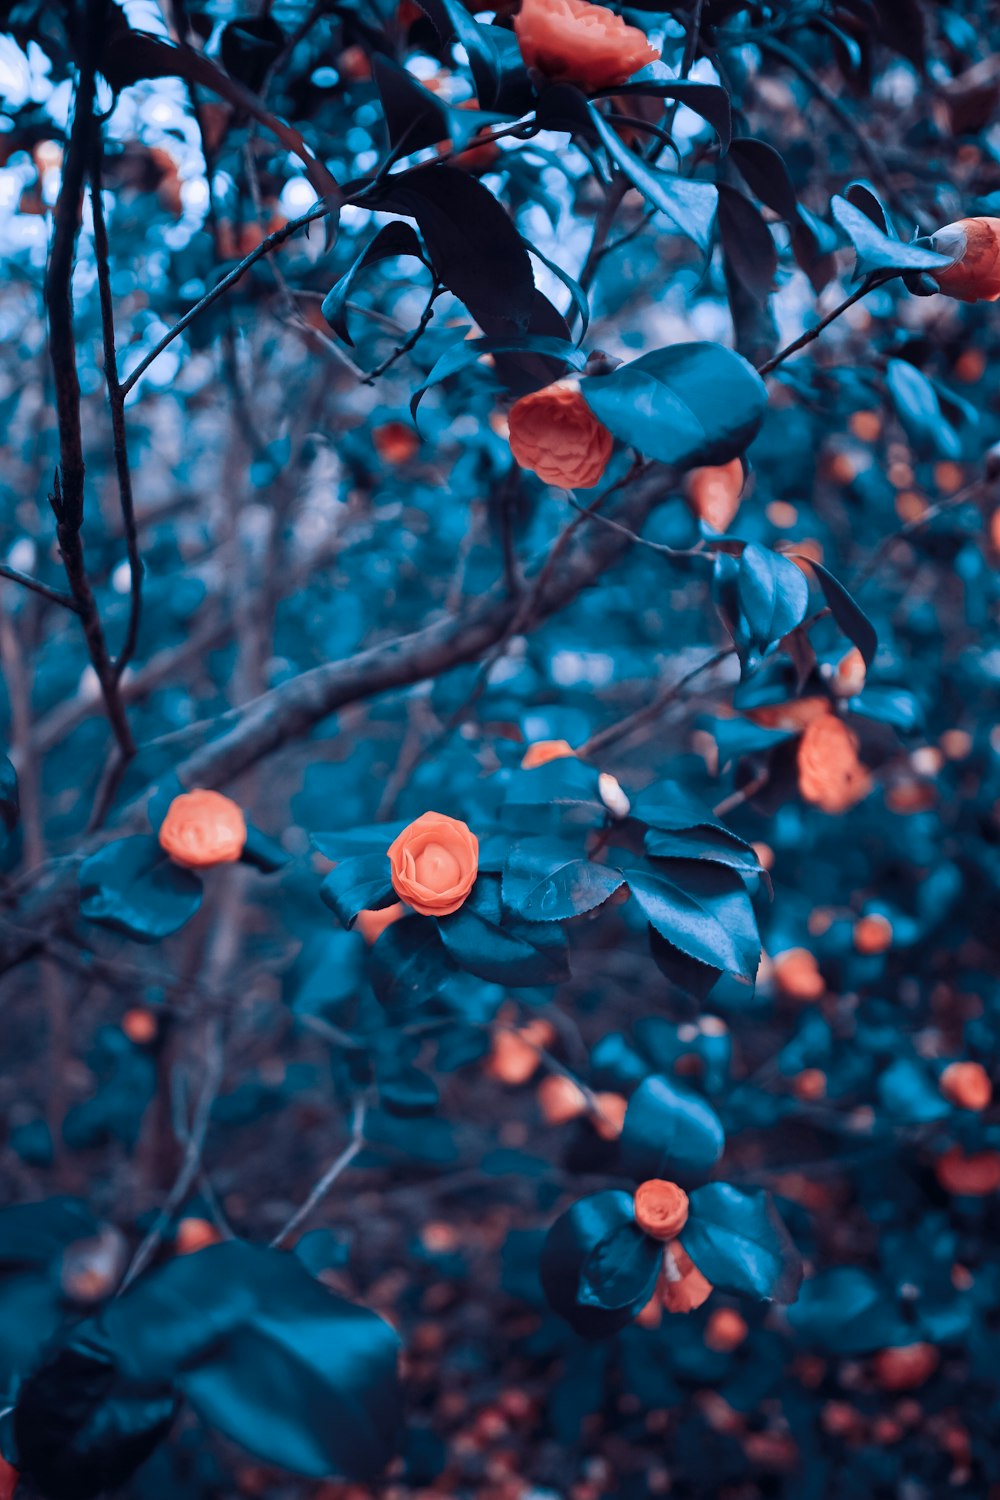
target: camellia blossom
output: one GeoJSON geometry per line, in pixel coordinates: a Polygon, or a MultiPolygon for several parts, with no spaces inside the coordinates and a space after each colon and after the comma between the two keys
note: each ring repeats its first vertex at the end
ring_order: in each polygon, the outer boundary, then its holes
{"type": "Polygon", "coordinates": [[[940,253],[957,257],[953,265],[931,274],[941,292],[955,299],[970,302],[1000,300],[1000,217],[977,217],[956,221],[940,228],[930,237],[933,248],[940,253]]]}
{"type": "Polygon", "coordinates": [[[696,1266],[678,1241],[674,1240],[666,1245],[664,1255],[664,1273],[661,1283],[661,1293],[664,1306],[672,1313],[687,1313],[697,1309],[706,1301],[713,1289],[712,1285],[696,1266]]]}
{"type": "Polygon", "coordinates": [[[578,390],[569,384],[556,384],[520,398],[511,408],[508,419],[510,449],[519,466],[534,471],[544,482],[570,489],[591,487],[599,482],[609,462],[613,448],[613,436],[595,416],[578,390]]]}
{"type": "Polygon", "coordinates": [[[0,1455],[0,1500],[12,1500],[18,1484],[19,1472],[0,1455]]]}
{"type": "Polygon", "coordinates": [[[524,0],[514,20],[514,29],[525,64],[552,80],[574,83],[589,92],[620,85],[645,66],[659,59],[660,51],[651,46],[644,33],[604,7],[584,0],[524,0]]]}
{"type": "Polygon", "coordinates": [[[648,1179],[637,1188],[634,1197],[635,1221],[638,1227],[653,1238],[668,1241],[676,1237],[687,1222],[689,1210],[689,1196],[674,1182],[661,1179],[648,1179]]]}
{"type": "Polygon", "coordinates": [[[422,915],[445,916],[457,911],[464,903],[474,884],[478,870],[478,838],[464,822],[435,812],[427,812],[406,827],[391,844],[388,851],[393,888],[403,901],[422,915]]]}
{"type": "Polygon", "coordinates": [[[806,728],[798,745],[798,785],[803,798],[830,814],[844,813],[867,795],[871,784],[868,772],[858,757],[858,739],[845,723],[832,713],[819,714],[806,728]]]}
{"type": "Polygon", "coordinates": [[[247,829],[244,815],[236,803],[216,791],[197,789],[177,796],[171,803],[159,831],[159,844],[175,864],[194,869],[238,861],[246,845],[247,829]]]}
{"type": "Polygon", "coordinates": [[[566,739],[540,740],[528,746],[521,760],[521,769],[534,769],[556,759],[574,757],[575,752],[566,739]]]}

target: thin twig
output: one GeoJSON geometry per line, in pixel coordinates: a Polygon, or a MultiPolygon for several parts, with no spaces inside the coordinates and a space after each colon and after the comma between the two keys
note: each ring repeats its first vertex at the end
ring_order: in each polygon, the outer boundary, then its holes
{"type": "Polygon", "coordinates": [[[0,576],[20,585],[42,597],[75,613],[80,614],[80,607],[72,595],[64,591],[53,588],[9,565],[0,563],[0,576]]]}
{"type": "Polygon", "coordinates": [[[315,1184],[307,1198],[270,1242],[270,1248],[280,1248],[309,1216],[322,1200],[339,1177],[362,1151],[364,1146],[364,1128],[366,1116],[366,1104],[363,1099],[354,1106],[350,1142],[315,1184]]]}
{"type": "Polygon", "coordinates": [[[805,331],[788,345],[757,367],[757,373],[763,376],[769,373],[786,359],[818,338],[820,334],[847,310],[875,288],[885,278],[875,275],[870,275],[841,302],[817,323],[805,331]]]}

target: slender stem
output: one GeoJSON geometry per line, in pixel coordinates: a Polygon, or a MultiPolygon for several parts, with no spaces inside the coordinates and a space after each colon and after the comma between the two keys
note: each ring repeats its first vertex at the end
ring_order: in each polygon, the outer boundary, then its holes
{"type": "Polygon", "coordinates": [[[339,1177],[360,1153],[364,1146],[364,1128],[366,1113],[366,1105],[362,1100],[355,1107],[352,1123],[352,1133],[350,1142],[315,1184],[308,1196],[270,1243],[270,1248],[280,1248],[309,1216],[322,1200],[339,1177]]]}
{"type": "Polygon", "coordinates": [[[331,213],[329,205],[321,203],[269,234],[171,327],[123,381],[120,388],[123,396],[127,396],[158,357],[197,317],[236,284],[250,267],[286,241],[300,229],[331,213]]]}
{"type": "Polygon", "coordinates": [[[45,280],[45,300],[48,317],[49,355],[54,375],[59,443],[59,462],[50,499],[57,524],[57,538],[70,588],[80,616],[89,653],[104,699],[108,717],[122,756],[131,758],[136,750],[121,698],[100,615],[85,565],[82,532],[84,513],[84,466],[80,392],[73,321],[72,279],[81,219],[82,197],[95,121],[93,112],[96,94],[96,58],[92,55],[100,28],[101,0],[91,0],[86,26],[87,50],[80,66],[72,125],[59,194],[54,213],[54,229],[45,280]]]}
{"type": "Polygon", "coordinates": [[[78,614],[80,613],[80,606],[72,595],[64,591],[53,588],[12,566],[0,562],[0,576],[20,585],[48,600],[78,614]]]}
{"type": "Polygon", "coordinates": [[[584,758],[591,758],[600,750],[620,739],[625,738],[637,729],[655,721],[670,704],[675,701],[685,687],[703,673],[719,665],[735,652],[735,648],[728,647],[719,650],[703,660],[677,680],[669,685],[650,702],[618,721],[597,732],[577,748],[577,754],[584,758]]]}
{"type": "Polygon", "coordinates": [[[124,396],[119,379],[110,270],[110,248],[102,197],[102,144],[99,132],[95,132],[91,178],[91,195],[104,353],[104,364],[112,424],[114,455],[121,511],[130,572],[130,613],[125,639],[114,664],[114,676],[118,682],[136,649],[142,610],[142,585],[144,570],[139,545],[124,412],[124,396]]]}
{"type": "Polygon", "coordinates": [[[823,331],[849,308],[860,300],[877,285],[881,284],[882,278],[877,276],[869,276],[844,300],[833,309],[815,325],[808,329],[783,349],[757,367],[758,374],[766,375],[792,355],[818,338],[823,331]]]}

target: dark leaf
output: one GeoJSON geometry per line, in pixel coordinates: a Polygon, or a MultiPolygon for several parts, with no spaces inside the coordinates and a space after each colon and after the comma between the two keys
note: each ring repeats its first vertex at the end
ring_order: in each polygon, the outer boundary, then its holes
{"type": "Polygon", "coordinates": [[[424,394],[436,384],[476,365],[483,356],[507,353],[523,355],[537,355],[581,371],[586,363],[586,356],[569,340],[533,335],[459,341],[439,358],[423,383],[411,398],[410,408],[414,418],[424,394]]]}
{"type": "Polygon", "coordinates": [[[633,1223],[621,1225],[607,1237],[594,1246],[585,1260],[581,1271],[578,1298],[583,1305],[610,1311],[631,1310],[646,1303],[654,1292],[663,1261],[663,1245],[647,1235],[633,1223]]]}
{"type": "Polygon", "coordinates": [[[666,833],[653,829],[647,831],[644,841],[645,852],[652,857],[660,859],[695,859],[723,865],[748,875],[760,873],[762,867],[752,846],[727,831],[712,827],[698,827],[681,833],[666,833]]]}
{"type": "Polygon", "coordinates": [[[638,74],[631,81],[607,91],[612,97],[626,96],[630,94],[653,95],[676,100],[706,120],[716,131],[724,154],[728,148],[731,140],[731,103],[728,91],[721,86],[678,79],[661,79],[653,75],[657,64],[638,74]]]}
{"type": "Polygon", "coordinates": [[[145,1276],[104,1311],[99,1320],[123,1380],[134,1390],[164,1382],[179,1388],[203,1420],[266,1461],[315,1478],[336,1474],[367,1483],[377,1476],[394,1453],[402,1413],[397,1368],[399,1341],[393,1330],[372,1312],[347,1302],[318,1283],[294,1255],[233,1240],[172,1261],[145,1276]]]}
{"type": "Polygon", "coordinates": [[[794,187],[783,158],[771,145],[759,139],[740,137],[733,139],[730,150],[730,160],[735,164],[747,185],[756,197],[780,217],[790,223],[797,219],[798,209],[794,187]]]}
{"type": "Polygon", "coordinates": [[[943,414],[937,392],[932,382],[908,361],[896,358],[887,361],[886,383],[900,422],[917,451],[925,455],[953,459],[960,457],[962,447],[959,436],[943,414]]]}
{"type": "Polygon", "coordinates": [[[680,232],[688,236],[706,254],[709,248],[719,194],[714,184],[682,178],[655,168],[628,147],[614,128],[595,105],[590,103],[589,113],[601,140],[620,169],[649,203],[665,215],[680,232]]]}
{"type": "Polygon", "coordinates": [[[690,1216],[680,1235],[681,1243],[699,1270],[715,1288],[787,1303],[794,1302],[802,1279],[802,1261],[769,1194],[760,1191],[744,1192],[727,1183],[715,1182],[698,1188],[690,1196],[690,1216]]]}
{"type": "Polygon", "coordinates": [[[633,1281],[634,1301],[610,1308],[584,1303],[584,1270],[597,1248],[621,1234],[635,1231],[632,1194],[618,1190],[599,1193],[579,1201],[557,1219],[548,1232],[540,1257],[539,1270],[543,1288],[550,1304],[581,1336],[594,1338],[607,1337],[630,1322],[651,1294],[639,1280],[633,1281]]]}
{"type": "Polygon", "coordinates": [[[87,919],[142,942],[155,942],[175,932],[195,914],[202,900],[202,882],[194,873],[175,864],[165,856],[156,839],[148,836],[136,836],[108,844],[82,863],[79,873],[81,913],[87,919]]]}
{"type": "Polygon", "coordinates": [[[718,344],[691,342],[655,350],[619,367],[607,376],[585,378],[580,384],[585,398],[599,419],[618,437],[649,457],[680,468],[724,463],[742,454],[758,431],[766,409],[768,392],[754,369],[738,355],[718,344]]]}
{"type": "Polygon", "coordinates": [[[370,825],[351,829],[312,833],[311,840],[313,847],[325,858],[335,861],[371,854],[385,854],[396,837],[407,826],[404,820],[391,823],[370,825]]]}
{"type": "Polygon", "coordinates": [[[874,626],[844,586],[822,565],[807,557],[802,557],[813,570],[834,619],[847,638],[858,648],[867,666],[871,665],[877,651],[878,639],[874,626]]]}
{"type": "Polygon", "coordinates": [[[385,1077],[378,1077],[379,1098],[383,1108],[391,1115],[404,1118],[412,1118],[431,1113],[436,1109],[439,1099],[437,1086],[432,1077],[415,1066],[406,1066],[385,1077]]]}
{"type": "Polygon", "coordinates": [[[653,1075],[642,1082],[629,1101],[620,1143],[622,1166],[639,1181],[654,1178],[663,1178],[684,1184],[704,1178],[722,1155],[725,1144],[724,1130],[716,1113],[703,1097],[663,1076],[653,1075]]]}
{"type": "Polygon", "coordinates": [[[502,912],[499,879],[480,874],[471,895],[456,913],[437,920],[437,926],[448,953],[458,966],[484,980],[516,987],[555,984],[567,977],[568,971],[564,937],[560,928],[551,924],[525,923],[502,912]]]}
{"type": "Polygon", "coordinates": [[[740,561],[738,587],[740,609],[747,626],[751,640],[761,651],[783,637],[803,621],[808,605],[808,584],[802,571],[793,562],[758,544],[749,544],[743,551],[740,561]]]}
{"type": "Polygon", "coordinates": [[[831,202],[831,210],[834,218],[855,249],[856,259],[855,279],[872,272],[943,269],[950,264],[952,259],[920,246],[908,244],[890,237],[876,226],[865,211],[843,197],[835,196],[831,202]]]}
{"type": "Polygon", "coordinates": [[[787,1313],[788,1322],[802,1341],[829,1354],[847,1356],[864,1354],[892,1345],[904,1330],[891,1290],[881,1279],[859,1267],[842,1266],[818,1274],[805,1281],[795,1304],[787,1313]]]}
{"type": "Polygon", "coordinates": [[[0,820],[8,834],[16,827],[19,816],[19,795],[17,774],[8,757],[0,756],[0,820]]]}
{"type": "Polygon", "coordinates": [[[408,256],[423,260],[422,245],[411,225],[393,221],[382,227],[326,296],[322,304],[323,315],[340,338],[349,345],[353,345],[346,318],[347,306],[356,277],[364,267],[389,258],[408,256]]]}
{"type": "Polygon", "coordinates": [[[247,828],[247,838],[240,860],[265,873],[275,873],[289,864],[290,857],[279,843],[265,834],[249,822],[247,828]]]}
{"type": "Polygon", "coordinates": [[[444,40],[457,39],[466,50],[476,89],[476,94],[482,108],[505,110],[515,118],[531,107],[533,93],[514,34],[502,28],[477,22],[460,0],[417,0],[421,8],[429,17],[444,40]]]}
{"type": "Polygon", "coordinates": [[[599,906],[625,883],[621,870],[593,863],[571,845],[552,839],[534,839],[515,843],[508,854],[503,873],[503,901],[512,911],[529,922],[559,921],[583,914],[599,906]]]}
{"type": "Polygon", "coordinates": [[[320,890],[321,898],[334,912],[344,927],[351,928],[360,911],[384,908],[398,899],[392,885],[390,867],[386,854],[373,853],[343,860],[324,878],[320,890]]]}
{"type": "Polygon", "coordinates": [[[742,193],[724,184],[718,186],[718,224],[721,243],[727,260],[733,272],[752,295],[763,302],[773,290],[778,261],[770,230],[757,209],[742,193]]]}
{"type": "Polygon", "coordinates": [[[666,940],[653,926],[648,928],[651,954],[659,970],[670,983],[683,993],[699,1001],[704,1000],[718,982],[723,970],[700,962],[666,940]]]}
{"type": "Polygon", "coordinates": [[[374,190],[365,192],[364,205],[416,219],[438,280],[463,302],[487,336],[504,337],[527,332],[533,309],[534,282],[530,259],[514,223],[489,190],[473,176],[457,167],[442,165],[425,167],[389,177],[374,190]]]}
{"type": "Polygon", "coordinates": [[[631,893],[656,931],[675,947],[708,967],[720,969],[752,982],[759,962],[759,941],[752,907],[742,882],[733,872],[716,866],[693,865],[678,861],[670,866],[671,880],[659,872],[629,871],[628,882],[631,893]]]}
{"type": "Polygon", "coordinates": [[[371,950],[370,961],[371,982],[378,998],[394,1020],[406,1018],[434,997],[456,968],[443,944],[433,919],[414,915],[403,918],[386,929],[371,950]]]}
{"type": "Polygon", "coordinates": [[[273,17],[266,15],[252,16],[228,23],[223,29],[220,41],[220,53],[224,67],[229,75],[257,93],[266,80],[272,65],[280,55],[285,45],[285,34],[273,17]]]}
{"type": "Polygon", "coordinates": [[[378,88],[391,147],[407,154],[441,142],[449,137],[449,112],[445,104],[419,82],[414,75],[384,54],[376,53],[372,59],[373,78],[378,88]]]}

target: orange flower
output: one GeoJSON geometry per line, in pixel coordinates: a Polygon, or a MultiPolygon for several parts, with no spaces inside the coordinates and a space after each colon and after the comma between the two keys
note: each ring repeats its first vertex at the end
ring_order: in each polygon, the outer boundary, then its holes
{"type": "Polygon", "coordinates": [[[745,1320],[737,1310],[730,1308],[718,1308],[710,1315],[705,1332],[705,1342],[707,1346],[717,1352],[729,1353],[736,1349],[747,1337],[748,1327],[745,1320]]]}
{"type": "Polygon", "coordinates": [[[528,746],[521,760],[521,769],[534,769],[556,759],[574,757],[576,753],[565,739],[540,740],[528,746]]]}
{"type": "Polygon", "coordinates": [[[857,737],[841,720],[830,712],[819,716],[808,725],[798,745],[798,780],[800,793],[806,801],[816,804],[826,813],[835,814],[845,812],[866,795],[870,789],[869,774],[859,759],[857,737]]]}
{"type": "Polygon", "coordinates": [[[501,1082],[514,1086],[528,1082],[538,1070],[541,1063],[540,1050],[548,1048],[556,1038],[552,1024],[543,1018],[537,1018],[515,1030],[503,1025],[493,1032],[490,1056],[486,1064],[487,1073],[501,1082]]]}
{"type": "Polygon", "coordinates": [[[852,697],[861,692],[865,685],[867,673],[864,657],[857,647],[852,647],[838,663],[830,685],[834,694],[839,697],[852,697]]]}
{"type": "Polygon", "coordinates": [[[707,526],[720,533],[727,531],[738,511],[743,491],[744,475],[742,461],[737,458],[723,465],[699,467],[692,470],[686,475],[685,486],[686,497],[693,513],[707,526]]]}
{"type": "Polygon", "coordinates": [[[805,1103],[814,1102],[824,1097],[826,1092],[826,1074],[818,1068],[806,1068],[796,1075],[792,1082],[793,1090],[796,1096],[805,1103]]]}
{"type": "Polygon", "coordinates": [[[687,1222],[689,1207],[688,1195],[676,1183],[660,1179],[649,1179],[638,1187],[634,1196],[635,1221],[638,1227],[653,1238],[666,1241],[674,1239],[687,1222]]]}
{"type": "Polygon", "coordinates": [[[564,1124],[586,1112],[586,1097],[575,1083],[564,1075],[550,1074],[538,1086],[537,1096],[540,1109],[545,1122],[556,1126],[564,1124]]]}
{"type": "Polygon", "coordinates": [[[661,1285],[664,1305],[671,1313],[687,1313],[697,1309],[705,1302],[713,1289],[711,1284],[695,1266],[678,1241],[674,1241],[666,1246],[664,1257],[664,1278],[661,1285]]]}
{"type": "Polygon", "coordinates": [[[358,913],[355,924],[355,928],[369,945],[374,944],[385,929],[400,919],[404,914],[404,906],[398,902],[380,909],[366,909],[358,913]]]}
{"type": "Polygon", "coordinates": [[[992,1101],[993,1093],[991,1080],[984,1067],[980,1063],[959,1061],[948,1065],[941,1074],[939,1084],[942,1095],[956,1106],[973,1111],[980,1111],[988,1108],[992,1101]]]}
{"type": "Polygon", "coordinates": [[[514,28],[525,64],[553,80],[576,83],[588,93],[622,84],[638,71],[659,58],[660,52],[650,45],[644,33],[602,6],[582,0],[523,0],[519,13],[514,18],[514,28]]]}
{"type": "Polygon", "coordinates": [[[826,985],[816,959],[812,953],[803,948],[793,948],[775,957],[773,962],[775,981],[779,991],[790,998],[808,1001],[820,1000],[826,992],[826,985]]]}
{"type": "Polygon", "coordinates": [[[215,791],[197,789],[174,798],[159,829],[159,844],[175,863],[187,868],[196,869],[239,860],[246,843],[247,830],[243,812],[232,800],[215,791]]]}
{"type": "Polygon", "coordinates": [[[977,217],[953,222],[936,231],[931,237],[932,246],[940,253],[959,257],[953,265],[943,270],[931,273],[941,292],[950,297],[967,302],[1000,300],[1000,219],[992,217],[977,217]]]}
{"type": "Polygon", "coordinates": [[[569,385],[556,384],[520,398],[510,410],[508,419],[510,449],[519,466],[534,471],[544,482],[566,488],[590,488],[601,479],[612,453],[613,437],[592,412],[580,392],[569,385]]]}
{"type": "Polygon", "coordinates": [[[967,1154],[956,1145],[937,1158],[935,1166],[938,1181],[947,1192],[960,1196],[986,1196],[1000,1189],[1000,1153],[990,1150],[967,1154]]]}
{"type": "Polygon", "coordinates": [[[388,851],[393,889],[417,913],[441,917],[455,912],[463,905],[474,884],[478,869],[478,839],[464,822],[430,811],[406,827],[391,844],[388,851]]]}
{"type": "Polygon", "coordinates": [[[222,1239],[219,1231],[208,1221],[199,1217],[185,1217],[178,1222],[173,1249],[177,1255],[185,1255],[197,1252],[217,1243],[222,1239]]]}
{"type": "Polygon", "coordinates": [[[914,1389],[925,1383],[935,1371],[939,1362],[939,1353],[936,1347],[926,1342],[917,1342],[907,1345],[886,1348],[877,1352],[872,1361],[873,1376],[881,1389],[894,1392],[914,1389]]]}
{"type": "Polygon", "coordinates": [[[762,727],[801,732],[820,716],[829,712],[827,699],[817,696],[803,698],[746,710],[746,717],[762,727]]]}
{"type": "Polygon", "coordinates": [[[860,918],[855,925],[853,934],[854,946],[859,953],[868,956],[886,951],[891,945],[893,933],[892,925],[884,915],[873,913],[860,918]]]}
{"type": "Polygon", "coordinates": [[[394,465],[401,465],[411,460],[418,452],[420,444],[418,435],[410,425],[398,420],[393,420],[372,429],[372,442],[377,454],[384,462],[394,465]]]}
{"type": "Polygon", "coordinates": [[[141,1008],[130,1008],[122,1017],[121,1027],[125,1035],[136,1045],[148,1045],[154,1041],[158,1032],[158,1025],[156,1017],[151,1011],[141,1008]]]}
{"type": "Polygon", "coordinates": [[[598,1092],[593,1098],[599,1112],[592,1113],[591,1120],[595,1132],[604,1140],[611,1141],[618,1139],[622,1133],[627,1107],[627,1101],[624,1096],[614,1092],[598,1092]]]}
{"type": "Polygon", "coordinates": [[[18,1483],[19,1472],[4,1459],[0,1455],[0,1500],[12,1500],[18,1483]]]}

